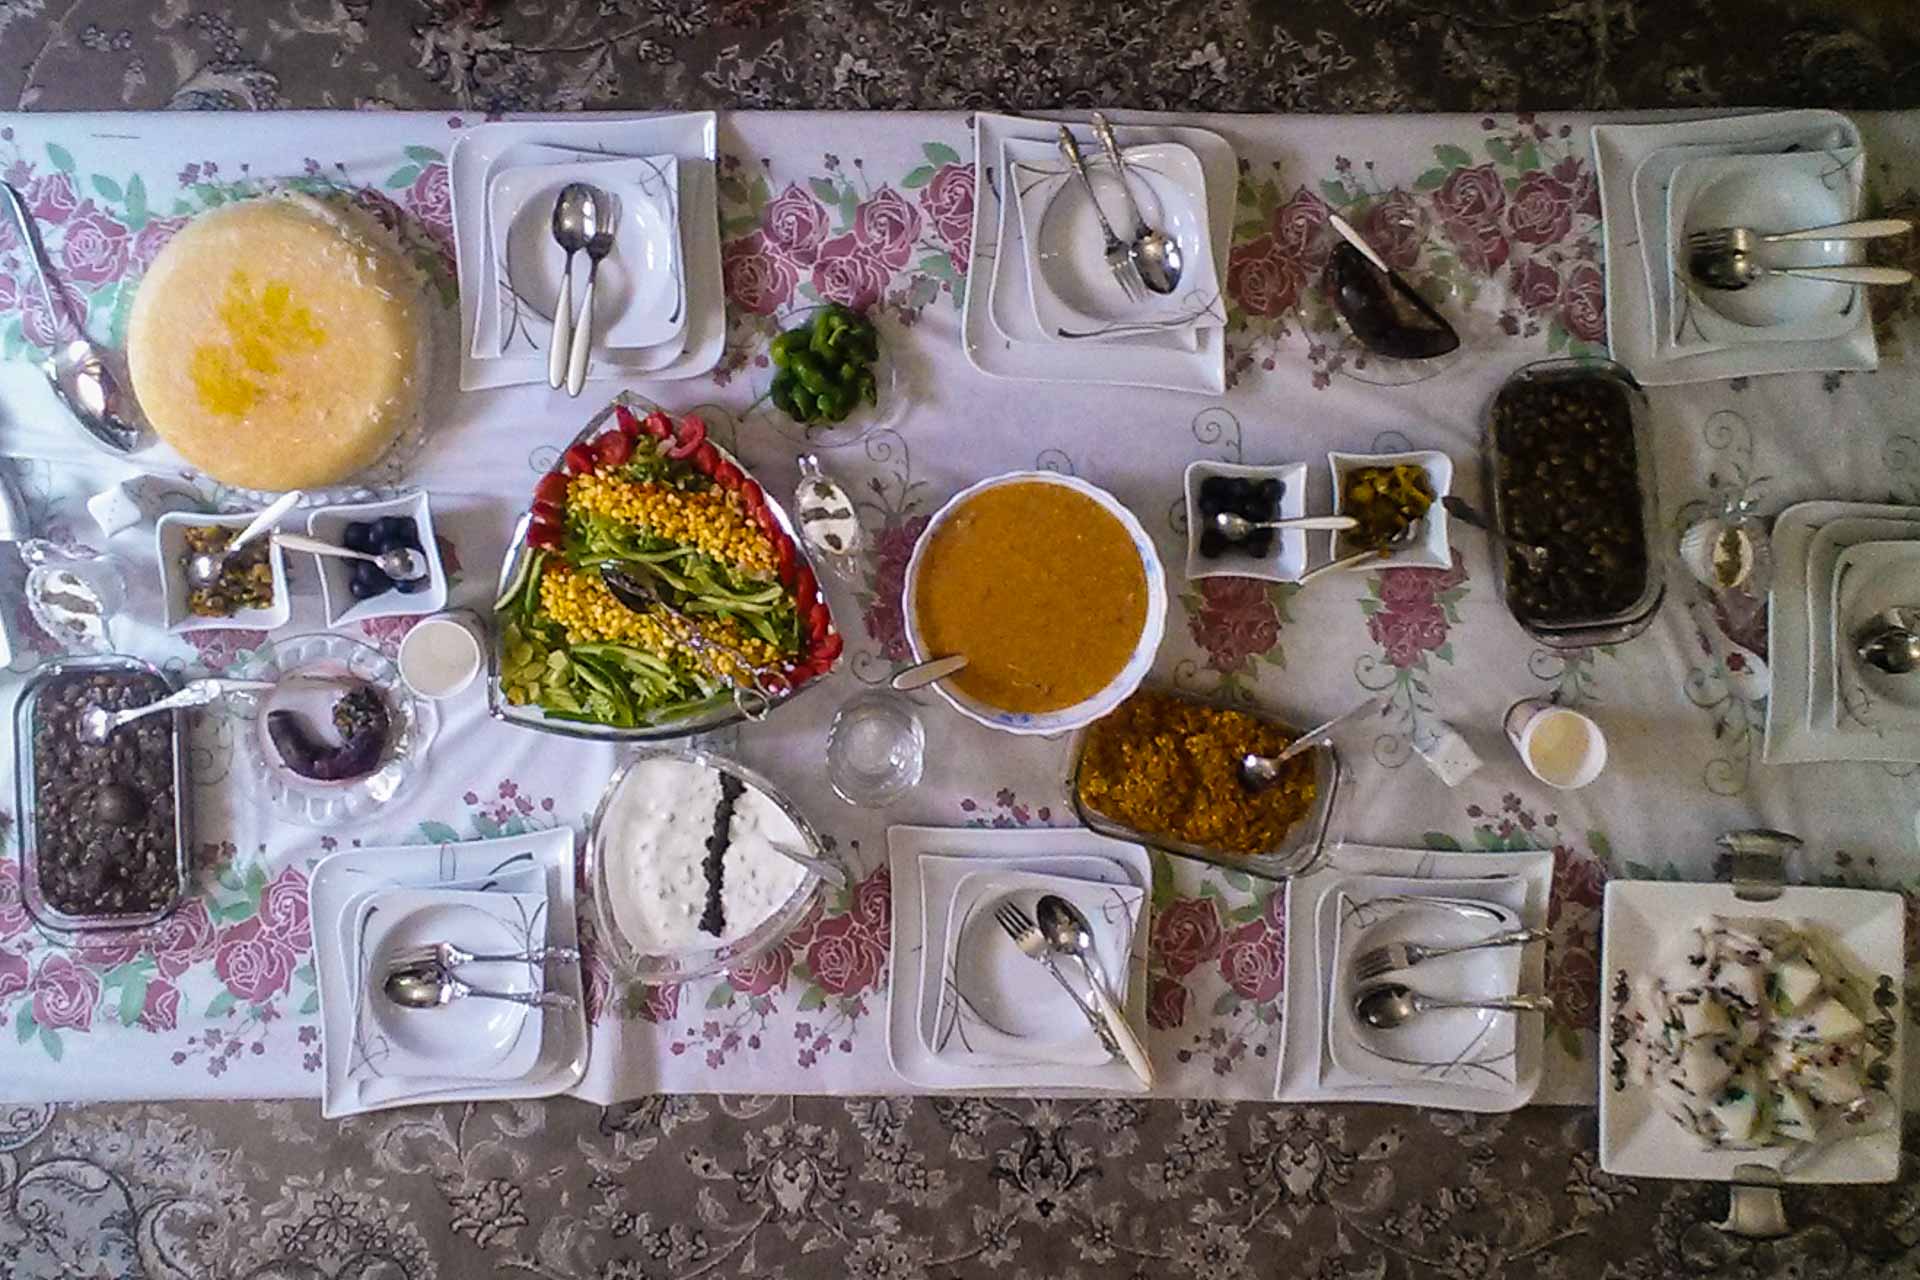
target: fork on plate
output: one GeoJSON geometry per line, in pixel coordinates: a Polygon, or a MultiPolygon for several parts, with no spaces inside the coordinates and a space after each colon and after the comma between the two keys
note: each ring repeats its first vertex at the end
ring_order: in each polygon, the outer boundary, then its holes
{"type": "Polygon", "coordinates": [[[1056,952],[1036,922],[1019,906],[1007,901],[995,910],[995,919],[1023,954],[1042,963],[1079,1006],[1105,1049],[1112,1055],[1123,1059],[1145,1085],[1152,1087],[1155,1077],[1150,1057],[1106,990],[1103,977],[1096,973],[1088,955],[1076,953],[1086,978],[1091,998],[1082,995],[1059,969],[1055,960],[1056,952]]]}
{"type": "Polygon", "coordinates": [[[1129,301],[1137,304],[1145,300],[1145,287],[1129,245],[1118,237],[1107,218],[1094,189],[1079,147],[1068,128],[1063,125],[1059,128],[1058,145],[1063,157],[1083,186],[1101,227],[1104,239],[1106,264],[1129,301]]]}
{"type": "Polygon", "coordinates": [[[1361,982],[1368,982],[1392,972],[1410,968],[1429,959],[1481,949],[1529,944],[1546,938],[1549,932],[1543,928],[1525,928],[1500,932],[1472,942],[1447,945],[1431,945],[1414,942],[1394,942],[1373,948],[1359,955],[1354,962],[1354,978],[1361,982]]]}
{"type": "Polygon", "coordinates": [[[1766,233],[1740,226],[1699,229],[1688,234],[1686,244],[1691,255],[1752,254],[1763,244],[1816,240],[1863,240],[1903,234],[1911,230],[1913,223],[1901,217],[1852,221],[1784,232],[1766,233]]]}
{"type": "Polygon", "coordinates": [[[420,945],[397,953],[393,962],[396,967],[419,963],[432,963],[448,970],[470,963],[513,962],[539,963],[548,960],[572,962],[580,958],[580,952],[575,948],[561,946],[536,948],[506,953],[475,953],[467,951],[450,942],[440,941],[420,945]]]}

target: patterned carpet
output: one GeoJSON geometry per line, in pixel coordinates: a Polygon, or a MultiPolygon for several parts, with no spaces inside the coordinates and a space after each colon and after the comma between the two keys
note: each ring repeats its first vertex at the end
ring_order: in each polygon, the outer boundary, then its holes
{"type": "MultiPolygon", "coordinates": [[[[329,1124],[310,1102],[0,1109],[0,1271],[9,1276],[383,1280],[490,1275],[617,1280],[673,1276],[1192,1276],[1617,1278],[1920,1275],[1920,1183],[1789,1196],[1794,1235],[1776,1244],[1746,1245],[1700,1224],[1724,1211],[1725,1193],[1695,1184],[1628,1183],[1597,1171],[1592,1112],[1541,1109],[1479,1119],[1398,1109],[1071,1101],[659,1098],[603,1111],[578,1103],[426,1108],[329,1124]]],[[[1344,112],[1811,104],[1885,109],[1920,102],[1920,31],[1909,0],[1074,0],[1025,4],[967,0],[261,0],[211,5],[192,0],[0,0],[0,103],[29,109],[387,107],[500,111],[610,107],[937,108],[1123,105],[1171,109],[1344,112]]]]}

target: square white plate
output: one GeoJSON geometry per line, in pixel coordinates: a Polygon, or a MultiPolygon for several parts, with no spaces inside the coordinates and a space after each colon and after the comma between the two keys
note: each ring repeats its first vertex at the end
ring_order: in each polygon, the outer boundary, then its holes
{"type": "MultiPolygon", "coordinates": [[[[1361,1023],[1352,1003],[1365,986],[1354,977],[1356,959],[1369,948],[1398,941],[1446,945],[1463,943],[1518,926],[1517,906],[1524,904],[1525,884],[1516,880],[1443,891],[1387,901],[1360,876],[1329,888],[1315,917],[1324,940],[1331,925],[1331,972],[1327,976],[1326,1049],[1335,1069],[1358,1080],[1452,1083],[1495,1091],[1511,1090],[1515,1078],[1518,1022],[1525,1016],[1486,1010],[1437,1010],[1415,1017],[1402,1027],[1383,1031],[1361,1023]]],[[[1522,948],[1506,946],[1435,958],[1375,981],[1400,983],[1434,999],[1491,999],[1518,993],[1522,948]]]]}
{"type": "MultiPolygon", "coordinates": [[[[1418,880],[1481,881],[1492,895],[1496,881],[1516,877],[1525,887],[1524,904],[1517,910],[1524,926],[1545,926],[1554,868],[1551,851],[1501,853],[1394,849],[1342,843],[1315,874],[1290,881],[1286,889],[1287,959],[1282,1010],[1282,1044],[1273,1097],[1280,1101],[1367,1101],[1476,1112],[1505,1112],[1524,1106],[1540,1087],[1544,1061],[1544,1035],[1539,1018],[1528,1018],[1517,1029],[1515,1084],[1510,1090],[1495,1091],[1448,1084],[1375,1083],[1338,1086],[1322,1083],[1326,994],[1320,980],[1331,965],[1331,955],[1320,961],[1321,947],[1331,947],[1331,937],[1323,937],[1314,916],[1322,891],[1341,877],[1361,874],[1418,880]]],[[[1519,989],[1525,993],[1545,990],[1544,946],[1529,946],[1522,951],[1519,989]]]]}
{"type": "MultiPolygon", "coordinates": [[[[1021,231],[1021,256],[1036,323],[1046,342],[1106,341],[1156,329],[1186,333],[1191,344],[1200,327],[1224,325],[1224,308],[1212,254],[1204,175],[1197,155],[1182,143],[1159,143],[1127,147],[1128,169],[1144,220],[1172,238],[1182,253],[1182,274],[1176,292],[1163,296],[1147,292],[1139,301],[1129,301],[1106,261],[1104,239],[1091,201],[1051,144],[1012,138],[1003,147],[1021,231]]],[[[1110,225],[1124,238],[1131,236],[1131,222],[1118,176],[1102,155],[1087,160],[1088,176],[1110,225]]]]}
{"type": "MultiPolygon", "coordinates": [[[[1125,1062],[1115,1059],[1093,1067],[1046,1064],[964,1069],[935,1059],[932,1048],[938,996],[932,985],[946,944],[947,916],[938,906],[951,900],[953,886],[968,873],[993,865],[1150,888],[1153,874],[1146,850],[1138,845],[1099,836],[1080,828],[993,829],[889,826],[888,855],[896,910],[892,913],[886,1019],[889,1060],[895,1071],[916,1087],[938,1091],[999,1092],[1045,1089],[1062,1095],[1142,1092],[1144,1088],[1125,1062]]],[[[1146,985],[1144,971],[1151,911],[1142,909],[1136,924],[1125,1013],[1136,1030],[1145,1027],[1146,985]]]]}
{"type": "MultiPolygon", "coordinates": [[[[1419,567],[1447,569],[1452,567],[1448,514],[1441,502],[1450,492],[1454,466],[1446,454],[1431,449],[1405,452],[1374,454],[1327,453],[1332,483],[1332,513],[1345,514],[1342,496],[1347,475],[1361,467],[1389,467],[1406,463],[1424,469],[1434,493],[1419,540],[1405,548],[1349,566],[1348,572],[1372,573],[1384,567],[1419,567]]],[[[1330,533],[1330,555],[1336,560],[1359,550],[1344,532],[1330,533]]]]}
{"type": "Polygon", "coordinates": [[[1878,367],[1871,332],[1849,340],[1777,343],[1664,359],[1655,351],[1653,296],[1657,286],[1671,288],[1666,256],[1665,204],[1672,167],[1690,155],[1860,146],[1859,130],[1842,114],[1825,110],[1798,110],[1641,125],[1595,125],[1591,134],[1601,203],[1609,352],[1645,385],[1671,385],[1767,373],[1878,367]],[[1664,162],[1653,157],[1662,150],[1670,152],[1664,162]]]}
{"type": "Polygon", "coordinates": [[[1189,464],[1184,473],[1185,511],[1187,525],[1185,575],[1190,581],[1210,577],[1247,577],[1280,583],[1297,582],[1305,570],[1307,557],[1306,534],[1303,530],[1278,530],[1268,556],[1257,559],[1241,551],[1229,550],[1215,558],[1203,558],[1199,549],[1202,518],[1200,514],[1199,493],[1201,482],[1213,475],[1254,480],[1277,479],[1284,485],[1276,518],[1287,519],[1305,516],[1307,466],[1300,463],[1261,466],[1200,459],[1189,464]]]}
{"type": "Polygon", "coordinates": [[[428,492],[419,490],[393,498],[361,503],[332,505],[315,509],[308,515],[307,530],[312,537],[342,546],[347,524],[366,523],[387,516],[411,516],[428,570],[427,587],[411,594],[394,589],[362,601],[354,598],[349,587],[355,562],[334,556],[316,557],[328,627],[337,628],[376,618],[430,615],[445,610],[450,595],[447,577],[433,526],[428,492]]]}
{"type": "Polygon", "coordinates": [[[457,139],[449,154],[461,321],[461,388],[467,390],[545,382],[547,357],[537,352],[478,361],[471,356],[482,297],[493,295],[485,202],[486,182],[496,160],[510,147],[525,145],[554,146],[620,160],[669,153],[679,160],[681,249],[685,261],[688,319],[681,351],[662,362],[660,357],[675,344],[629,351],[608,351],[596,359],[588,377],[678,379],[703,375],[717,363],[725,349],[725,302],[719,239],[716,171],[717,119],[712,111],[645,116],[594,113],[591,117],[505,121],[477,126],[457,139]]]}
{"type": "MultiPolygon", "coordinates": [[[[1201,329],[1198,350],[1169,349],[1143,341],[1086,344],[1065,357],[1058,343],[1019,341],[1000,331],[989,315],[1001,309],[985,295],[997,293],[1009,275],[1021,278],[1020,291],[1026,292],[1021,259],[1003,253],[1003,225],[1018,221],[1000,195],[1006,191],[1004,145],[1008,139],[1048,140],[1055,136],[1055,122],[982,112],[975,114],[976,191],[968,290],[962,306],[963,345],[970,363],[983,374],[1000,378],[1100,385],[1132,385],[1216,394],[1225,391],[1224,328],[1201,329]]],[[[1172,140],[1189,146],[1200,158],[1206,184],[1209,225],[1216,263],[1225,261],[1238,185],[1238,160],[1230,144],[1216,133],[1186,126],[1119,126],[1115,130],[1122,147],[1172,140]]],[[[1003,317],[1017,325],[1017,314],[1003,317]]]]}
{"type": "Polygon", "coordinates": [[[1835,567],[1828,645],[1838,672],[1834,701],[1835,727],[1844,732],[1920,732],[1920,680],[1911,674],[1896,677],[1861,660],[1854,640],[1878,614],[1891,607],[1920,604],[1920,540],[1857,543],[1841,552],[1835,567]]]}
{"type": "MultiPolygon", "coordinates": [[[[221,526],[238,530],[251,522],[257,513],[207,514],[188,512],[169,512],[158,518],[155,537],[164,594],[164,619],[168,630],[176,634],[225,629],[273,631],[286,624],[291,617],[291,602],[284,551],[276,542],[269,545],[268,560],[274,583],[272,602],[268,608],[242,609],[226,617],[195,616],[187,609],[190,590],[183,561],[188,557],[185,529],[195,526],[221,526]]],[[[258,536],[268,540],[270,531],[258,536]]]]}
{"type": "MultiPolygon", "coordinates": [[[[946,949],[940,956],[941,972],[934,1046],[936,1058],[961,1066],[1053,1063],[1098,1066],[1111,1060],[1076,1001],[1043,966],[1020,951],[993,917],[994,909],[1009,900],[1035,919],[1038,898],[1053,893],[1069,899],[1088,920],[1098,957],[1122,1008],[1126,1007],[1134,933],[1146,892],[1134,884],[1113,884],[1059,875],[993,868],[972,871],[957,884],[947,907],[949,926],[946,949]]],[[[1062,959],[1056,966],[1085,998],[1086,985],[1076,966],[1062,959]]]]}
{"type": "Polygon", "coordinates": [[[562,1093],[578,1084],[585,1074],[589,1044],[581,970],[577,962],[547,962],[547,988],[574,997],[573,1009],[545,1009],[541,1048],[533,1067],[517,1081],[475,1082],[439,1078],[417,1081],[352,1081],[347,1072],[357,982],[350,970],[349,914],[360,895],[377,888],[449,886],[493,892],[523,892],[529,890],[528,872],[542,877],[549,906],[549,946],[578,948],[573,828],[564,826],[520,836],[435,845],[343,849],[318,861],[310,874],[309,895],[322,1021],[323,1115],[329,1119],[392,1106],[439,1102],[544,1097],[562,1093]]]}
{"type": "MultiPolygon", "coordinates": [[[[1606,886],[1602,928],[1602,1028],[1612,1028],[1622,994],[1636,978],[1660,973],[1674,962],[1674,946],[1687,946],[1687,933],[1707,916],[1759,918],[1818,926],[1858,964],[1870,982],[1890,984],[1892,1050],[1887,1060],[1896,1091],[1903,1080],[1903,1015],[1900,995],[1904,961],[1904,902],[1900,894],[1852,889],[1790,886],[1767,902],[1741,900],[1730,885],[1614,880],[1606,886]]],[[[1604,1171],[1623,1176],[1731,1180],[1736,1166],[1748,1163],[1776,1167],[1793,1146],[1742,1151],[1706,1149],[1665,1113],[1651,1089],[1616,1080],[1603,1064],[1600,1095],[1600,1162],[1604,1171]]],[[[1861,1183],[1894,1181],[1899,1172],[1901,1136],[1897,1126],[1889,1132],[1836,1143],[1785,1177],[1792,1183],[1861,1183]]],[[[1618,1057],[1618,1048],[1610,1048],[1606,1062],[1618,1057]]]]}

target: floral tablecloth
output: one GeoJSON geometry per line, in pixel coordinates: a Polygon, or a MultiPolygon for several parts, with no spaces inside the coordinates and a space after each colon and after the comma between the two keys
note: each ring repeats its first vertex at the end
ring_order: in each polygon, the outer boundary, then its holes
{"type": "MultiPolygon", "coordinates": [[[[1326,449],[1443,448],[1473,495],[1480,414],[1502,377],[1530,358],[1601,350],[1605,326],[1596,195],[1584,117],[1192,118],[1231,139],[1243,164],[1230,263],[1229,392],[1219,397],[993,382],[969,368],[958,343],[975,193],[966,116],[743,114],[722,117],[721,205],[730,323],[728,355],[710,379],[644,388],[673,408],[699,407],[778,490],[793,482],[796,441],[751,404],[765,384],[764,349],[782,307],[825,296],[879,309],[912,400],[899,423],[825,459],[856,491],[871,549],[862,582],[834,588],[851,655],[831,684],[738,736],[737,751],[794,794],[862,874],[750,971],[613,1001],[603,964],[590,965],[595,1044],[582,1095],[604,1101],[654,1092],[896,1093],[884,1043],[891,896],[883,858],[886,822],[1012,827],[1067,823],[1064,742],[991,736],[927,696],[928,782],[884,815],[849,810],[826,790],[818,759],[833,706],[902,657],[900,582],[912,540],[941,500],[981,474],[1029,465],[1074,472],[1111,488],[1144,519],[1170,566],[1181,562],[1180,471],[1194,457],[1317,464],[1326,449]],[[1468,357],[1431,382],[1394,388],[1342,354],[1313,290],[1335,209],[1376,234],[1389,258],[1444,280],[1470,316],[1468,357]],[[1401,242],[1394,208],[1417,210],[1434,234],[1401,242]]],[[[1592,1098],[1598,904],[1608,875],[1711,877],[1714,835],[1731,826],[1777,825],[1807,837],[1800,878],[1920,889],[1912,768],[1869,765],[1769,768],[1758,761],[1763,699],[1727,672],[1699,628],[1720,627],[1763,649],[1762,620],[1678,580],[1654,630],[1622,647],[1558,655],[1529,643],[1496,601],[1484,545],[1463,532],[1449,569],[1342,574],[1301,589],[1228,578],[1178,584],[1159,675],[1186,688],[1227,689],[1312,722],[1373,691],[1392,707],[1373,741],[1352,743],[1336,834],[1370,844],[1555,851],[1548,1102],[1592,1098]],[[1549,692],[1589,710],[1608,731],[1613,758],[1599,783],[1558,794],[1530,780],[1504,743],[1497,721],[1513,699],[1549,692]],[[1460,728],[1487,763],[1450,791],[1410,754],[1415,732],[1444,718],[1460,728]]],[[[0,867],[0,1096],[20,1100],[313,1094],[318,1088],[318,1018],[305,883],[313,861],[343,844],[426,843],[583,821],[616,753],[492,724],[475,695],[448,706],[425,787],[361,825],[326,834],[275,822],[254,793],[229,720],[205,714],[195,731],[197,893],[146,945],[105,948],[49,941],[24,916],[13,866],[0,867]]],[[[214,117],[0,116],[0,176],[25,190],[70,294],[95,336],[118,342],[141,270],[187,217],[273,182],[347,187],[394,226],[451,301],[447,146],[476,116],[425,114],[214,117]]],[[[1823,495],[1920,501],[1914,366],[1899,360],[1910,315],[1887,316],[1888,366],[1876,374],[1778,377],[1654,391],[1663,517],[1764,474],[1772,502],[1823,495]]],[[[1151,1043],[1168,1095],[1271,1097],[1285,956],[1280,895],[1262,881],[1159,858],[1149,967],[1151,1043]]],[[[124,556],[134,585],[121,645],[182,671],[226,670],[269,639],[258,633],[161,633],[151,547],[137,534],[104,543],[81,504],[127,470],[83,445],[24,358],[57,333],[9,240],[0,243],[0,437],[46,535],[124,556]]],[[[533,477],[592,408],[537,387],[448,397],[415,468],[447,544],[456,604],[484,606],[507,532],[533,477]]],[[[1882,202],[1916,202],[1920,153],[1912,116],[1863,119],[1882,202]]],[[[51,645],[31,628],[10,565],[2,585],[24,648],[5,690],[51,645]]],[[[295,635],[323,625],[310,570],[296,563],[295,635]]],[[[371,642],[393,648],[405,623],[362,628],[371,642]]],[[[230,496],[182,477],[208,503],[230,496]]]]}

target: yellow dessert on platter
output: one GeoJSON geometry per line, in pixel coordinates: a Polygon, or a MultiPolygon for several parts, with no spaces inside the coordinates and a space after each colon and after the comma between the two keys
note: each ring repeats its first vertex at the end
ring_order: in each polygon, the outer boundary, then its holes
{"type": "Polygon", "coordinates": [[[370,465],[419,418],[427,382],[427,303],[421,278],[382,230],[306,196],[261,197],[221,207],[198,217],[166,244],[141,284],[130,316],[128,356],[136,396],[157,433],[195,467],[219,482],[272,491],[336,484],[370,465]]]}

